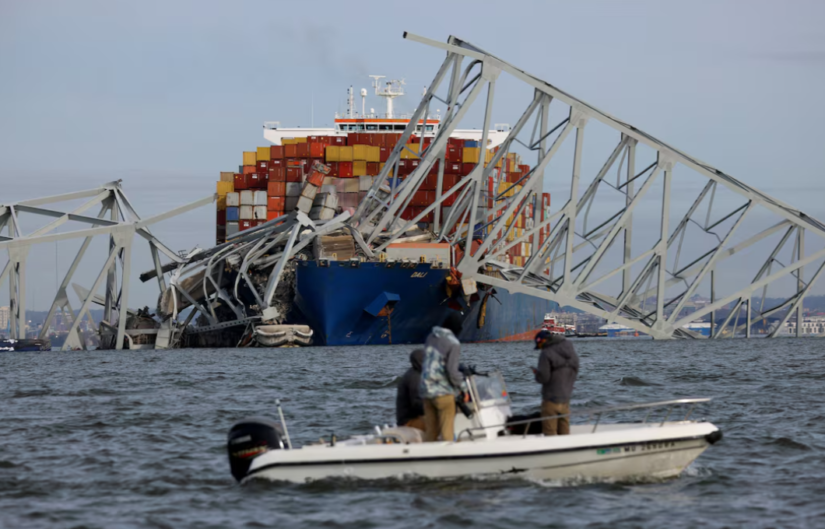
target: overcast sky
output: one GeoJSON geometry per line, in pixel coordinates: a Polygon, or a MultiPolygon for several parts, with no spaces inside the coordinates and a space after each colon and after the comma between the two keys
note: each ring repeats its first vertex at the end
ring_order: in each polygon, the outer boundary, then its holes
{"type": "MultiPolygon", "coordinates": [[[[417,96],[441,64],[443,53],[401,38],[405,30],[442,41],[452,34],[471,42],[638,127],[819,218],[825,219],[823,172],[825,165],[825,30],[825,3],[820,1],[594,2],[234,2],[0,1],[0,203],[93,187],[109,180],[123,179],[126,192],[145,217],[212,193],[219,172],[238,166],[242,152],[262,144],[262,122],[275,119],[285,126],[309,126],[314,107],[314,125],[330,125],[335,111],[344,109],[347,86],[369,87],[369,73],[406,78],[408,92],[417,96]]],[[[208,246],[213,242],[214,209],[206,206],[175,223],[160,224],[154,231],[174,249],[208,246]]],[[[31,272],[49,277],[34,295],[35,308],[45,309],[53,293],[55,245],[34,253],[31,272]]],[[[156,289],[133,289],[133,304],[155,304],[156,289]]],[[[504,102],[501,111],[515,122],[522,102],[509,109],[504,102]]],[[[57,250],[67,257],[73,245],[62,242],[57,250]]],[[[7,300],[7,284],[0,287],[0,304],[7,300]]],[[[414,97],[398,106],[414,107],[414,97]]],[[[149,264],[138,258],[136,269],[149,264]]],[[[374,97],[367,106],[380,107],[374,97]]]]}

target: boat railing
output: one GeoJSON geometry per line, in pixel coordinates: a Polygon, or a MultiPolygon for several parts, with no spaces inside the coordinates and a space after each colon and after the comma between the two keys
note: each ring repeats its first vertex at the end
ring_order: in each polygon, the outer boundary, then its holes
{"type": "Polygon", "coordinates": [[[521,425],[526,425],[523,436],[526,437],[530,424],[546,420],[577,416],[589,416],[588,424],[593,423],[593,428],[591,433],[595,433],[604,415],[616,412],[641,409],[649,409],[642,423],[646,425],[654,409],[667,407],[667,411],[664,417],[658,424],[662,428],[671,415],[675,406],[690,405],[682,420],[687,421],[698,404],[711,401],[713,398],[684,398],[672,400],[611,406],[599,408],[574,410],[566,414],[552,415],[507,422],[502,424],[466,428],[459,433],[457,440],[460,440],[465,433],[474,441],[473,432],[486,430],[492,428],[504,428],[521,425]]]}

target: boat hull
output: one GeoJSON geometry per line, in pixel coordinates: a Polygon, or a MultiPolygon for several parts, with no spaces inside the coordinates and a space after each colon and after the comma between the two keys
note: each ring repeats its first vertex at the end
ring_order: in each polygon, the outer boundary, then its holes
{"type": "Polygon", "coordinates": [[[450,298],[445,287],[450,271],[423,263],[361,263],[354,267],[348,262],[332,262],[324,267],[313,261],[304,261],[296,266],[296,305],[315,332],[315,343],[321,345],[362,345],[422,343],[433,326],[441,324],[448,314],[461,307],[464,318],[464,329],[459,338],[464,342],[530,341],[541,326],[545,315],[557,306],[552,302],[521,294],[512,294],[501,289],[480,289],[479,294],[469,301],[461,296],[450,298]],[[395,301],[390,314],[375,313],[374,304],[380,305],[383,299],[395,301]]]}
{"type": "Polygon", "coordinates": [[[382,479],[412,475],[434,479],[469,477],[493,477],[575,481],[658,479],[677,476],[715,440],[711,436],[719,429],[708,423],[693,423],[663,428],[633,428],[626,432],[608,431],[601,434],[584,434],[552,437],[534,436],[513,436],[508,440],[386,445],[333,448],[325,447],[294,450],[276,450],[259,456],[253,463],[246,480],[260,478],[282,481],[301,482],[336,477],[367,479],[382,479]]]}

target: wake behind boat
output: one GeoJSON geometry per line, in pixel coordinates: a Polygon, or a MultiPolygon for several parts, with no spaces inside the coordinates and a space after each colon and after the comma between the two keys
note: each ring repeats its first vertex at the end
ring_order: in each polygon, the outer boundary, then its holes
{"type": "Polygon", "coordinates": [[[376,428],[375,433],[338,441],[333,437],[322,443],[293,448],[281,413],[281,424],[260,417],[237,422],[229,432],[227,446],[233,476],[241,483],[256,478],[300,482],[333,477],[376,479],[413,475],[429,478],[449,478],[473,476],[508,476],[555,480],[581,479],[586,481],[604,479],[668,478],[677,476],[708,447],[722,438],[721,430],[709,422],[689,420],[695,405],[711,400],[706,398],[681,399],[661,402],[626,405],[571,413],[572,416],[589,416],[590,424],[572,424],[570,435],[546,436],[531,433],[530,425],[538,425],[543,417],[511,421],[510,399],[500,372],[468,377],[470,418],[457,413],[455,427],[456,441],[422,443],[419,430],[404,427],[376,428]],[[604,415],[642,412],[645,419],[634,422],[605,424],[600,421],[604,415]],[[687,409],[680,420],[669,420],[675,408],[687,409]],[[650,423],[653,413],[661,414],[663,418],[650,423]]]}

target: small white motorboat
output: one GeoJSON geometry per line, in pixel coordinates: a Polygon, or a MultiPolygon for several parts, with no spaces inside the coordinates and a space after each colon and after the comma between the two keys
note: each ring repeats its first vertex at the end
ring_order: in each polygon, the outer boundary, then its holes
{"type": "Polygon", "coordinates": [[[337,440],[333,437],[320,443],[293,449],[279,403],[280,423],[262,418],[252,418],[236,423],[229,432],[227,446],[232,474],[240,482],[260,478],[301,483],[331,477],[379,479],[412,475],[430,478],[451,478],[473,476],[508,476],[550,480],[611,480],[665,478],[677,476],[708,447],[722,438],[721,430],[709,422],[689,420],[694,407],[711,399],[696,398],[577,411],[570,413],[572,417],[589,416],[589,424],[572,424],[570,435],[548,436],[534,433],[542,418],[538,417],[515,421],[511,419],[510,400],[502,377],[498,372],[468,377],[470,418],[457,412],[455,428],[456,440],[422,443],[419,429],[400,427],[376,427],[375,433],[337,440]],[[645,418],[637,422],[609,423],[601,422],[605,415],[643,413],[645,418]],[[686,410],[680,420],[668,420],[677,407],[686,410]],[[656,422],[650,420],[655,412],[656,422]]]}

